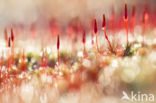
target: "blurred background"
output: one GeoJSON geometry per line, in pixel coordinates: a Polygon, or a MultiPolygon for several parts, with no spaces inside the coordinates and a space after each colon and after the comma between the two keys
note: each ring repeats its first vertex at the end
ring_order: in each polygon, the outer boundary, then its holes
{"type": "MultiPolygon", "coordinates": [[[[49,25],[49,21],[53,21],[51,22],[57,21],[58,24],[62,26],[66,26],[69,22],[71,20],[77,18],[85,25],[89,25],[88,24],[92,18],[97,17],[95,18],[100,19],[103,13],[106,13],[106,17],[109,17],[113,8],[115,15],[121,15],[124,9],[124,6],[125,0],[0,0],[0,28],[2,28],[6,26],[10,26],[11,23],[13,25],[20,24],[25,26],[29,26],[33,24],[31,23],[36,23],[41,25],[39,26],[44,26],[49,25]]],[[[128,10],[130,11],[133,4],[135,4],[137,9],[138,13],[140,9],[146,5],[150,5],[150,9],[156,8],[156,6],[155,8],[156,0],[127,0],[128,6],[128,10]]]]}

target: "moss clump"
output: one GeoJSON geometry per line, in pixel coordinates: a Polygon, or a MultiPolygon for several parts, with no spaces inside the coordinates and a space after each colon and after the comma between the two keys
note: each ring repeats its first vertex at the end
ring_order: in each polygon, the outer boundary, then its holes
{"type": "Polygon", "coordinates": [[[126,48],[124,52],[124,55],[122,56],[131,56],[135,53],[134,52],[131,48],[132,45],[129,43],[126,45],[126,48]]]}

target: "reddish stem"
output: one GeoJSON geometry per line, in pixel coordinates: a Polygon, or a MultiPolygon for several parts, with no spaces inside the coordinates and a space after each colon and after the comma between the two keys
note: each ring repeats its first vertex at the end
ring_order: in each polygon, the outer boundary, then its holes
{"type": "Polygon", "coordinates": [[[125,3],[125,16],[124,17],[125,27],[127,35],[127,45],[129,41],[128,40],[128,22],[127,24],[128,20],[128,16],[127,7],[127,3],[125,3]]]}
{"type": "Polygon", "coordinates": [[[41,67],[47,67],[48,65],[48,64],[47,51],[45,50],[43,50],[43,53],[41,59],[41,67]]]}
{"type": "MultiPolygon", "coordinates": [[[[8,50],[8,54],[7,67],[7,73],[9,73],[10,63],[10,54],[8,50]]],[[[10,49],[11,45],[11,40],[9,36],[8,42],[8,46],[10,49]]]]}
{"type": "Polygon", "coordinates": [[[12,27],[11,29],[11,36],[12,46],[11,50],[12,54],[11,59],[11,63],[14,64],[14,33],[12,27]]]}
{"type": "Polygon", "coordinates": [[[10,60],[11,62],[10,57],[9,53],[8,52],[8,56],[7,67],[7,73],[9,73],[10,65],[10,60]]]}
{"type": "Polygon", "coordinates": [[[94,43],[93,34],[92,32],[91,37],[92,40],[91,43],[94,48],[94,43]]]}
{"type": "Polygon", "coordinates": [[[102,27],[104,30],[105,37],[108,43],[111,50],[113,49],[110,42],[106,33],[106,25],[105,14],[103,14],[103,20],[102,27]]]}
{"type": "Polygon", "coordinates": [[[60,65],[59,60],[59,49],[57,49],[57,53],[58,61],[57,59],[58,63],[58,67],[60,65]]]}
{"type": "Polygon", "coordinates": [[[96,44],[97,50],[99,50],[98,45],[97,34],[98,33],[95,34],[96,38],[96,44]]]}
{"type": "Polygon", "coordinates": [[[129,21],[125,19],[124,22],[125,22],[125,26],[127,37],[127,45],[129,41],[128,38],[128,26],[127,21],[129,21]]]}
{"type": "Polygon", "coordinates": [[[2,51],[1,63],[0,73],[0,77],[1,77],[1,73],[3,65],[3,61],[4,61],[3,57],[3,53],[2,51]]]}
{"type": "Polygon", "coordinates": [[[104,31],[105,37],[108,43],[111,50],[112,52],[113,50],[112,46],[108,38],[106,33],[106,29],[104,27],[104,31]]]}

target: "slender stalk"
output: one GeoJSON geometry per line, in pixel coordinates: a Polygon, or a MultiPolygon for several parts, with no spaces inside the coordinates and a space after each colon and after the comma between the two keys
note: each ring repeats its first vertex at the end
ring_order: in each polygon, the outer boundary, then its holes
{"type": "Polygon", "coordinates": [[[14,33],[12,27],[11,29],[11,39],[12,43],[11,50],[12,55],[11,56],[11,63],[14,64],[14,33]]]}
{"type": "Polygon", "coordinates": [[[112,46],[106,34],[106,29],[104,27],[104,31],[105,37],[108,43],[111,50],[112,52],[113,50],[112,46]]]}
{"type": "Polygon", "coordinates": [[[125,24],[126,33],[127,37],[126,35],[127,45],[129,43],[128,36],[128,28],[127,19],[124,20],[125,24]]]}
{"type": "MultiPolygon", "coordinates": [[[[8,55],[7,66],[7,75],[9,73],[10,65],[11,58],[10,57],[10,51],[8,51],[8,55]]],[[[8,42],[8,46],[10,49],[11,45],[11,40],[9,36],[8,42]]]]}
{"type": "Polygon", "coordinates": [[[57,57],[58,67],[60,65],[59,56],[59,49],[57,49],[57,57]]]}
{"type": "Polygon", "coordinates": [[[102,29],[103,27],[105,37],[107,41],[112,52],[113,52],[113,49],[111,44],[106,33],[106,25],[105,14],[103,14],[103,18],[102,29]]]}
{"type": "Polygon", "coordinates": [[[96,46],[98,51],[99,51],[98,42],[97,33],[95,33],[96,39],[96,46]]]}
{"type": "Polygon", "coordinates": [[[1,77],[1,73],[3,65],[4,60],[3,56],[3,52],[2,50],[1,62],[0,75],[0,79],[1,77]]]}

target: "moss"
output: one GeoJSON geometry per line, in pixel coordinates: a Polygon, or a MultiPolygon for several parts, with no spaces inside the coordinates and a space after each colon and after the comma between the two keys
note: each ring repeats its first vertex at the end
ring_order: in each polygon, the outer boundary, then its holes
{"type": "Polygon", "coordinates": [[[27,56],[28,62],[31,62],[32,57],[33,59],[33,54],[32,53],[28,53],[27,56]]]}
{"type": "Polygon", "coordinates": [[[126,45],[126,48],[124,52],[124,55],[122,56],[131,56],[135,53],[134,52],[131,48],[132,45],[129,43],[126,45]]]}

